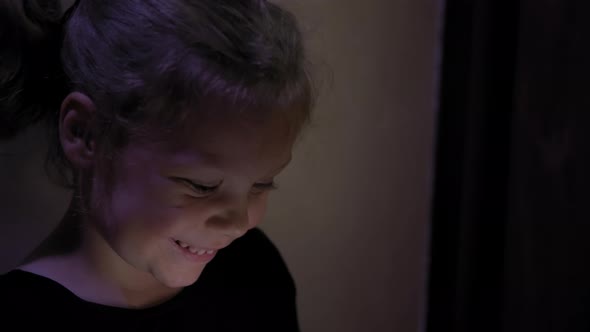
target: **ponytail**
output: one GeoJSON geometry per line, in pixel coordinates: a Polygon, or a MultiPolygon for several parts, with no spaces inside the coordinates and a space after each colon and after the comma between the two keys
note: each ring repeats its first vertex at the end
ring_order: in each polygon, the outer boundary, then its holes
{"type": "Polygon", "coordinates": [[[0,69],[0,140],[9,139],[17,135],[21,130],[42,120],[53,118],[52,114],[57,113],[61,102],[65,94],[66,82],[63,72],[60,57],[62,34],[62,14],[60,0],[2,0],[0,4],[0,69]]]}

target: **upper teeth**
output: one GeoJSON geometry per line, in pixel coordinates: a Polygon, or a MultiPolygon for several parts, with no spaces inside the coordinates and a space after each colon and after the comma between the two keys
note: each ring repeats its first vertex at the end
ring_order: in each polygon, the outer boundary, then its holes
{"type": "Polygon", "coordinates": [[[205,253],[210,254],[211,254],[215,251],[213,250],[207,250],[201,249],[201,250],[194,248],[187,244],[179,240],[177,240],[177,243],[183,248],[188,249],[191,253],[199,255],[204,255],[205,253]]]}

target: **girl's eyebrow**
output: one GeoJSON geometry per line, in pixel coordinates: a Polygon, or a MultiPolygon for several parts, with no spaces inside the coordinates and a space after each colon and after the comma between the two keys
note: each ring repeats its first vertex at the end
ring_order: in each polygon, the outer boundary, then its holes
{"type": "Polygon", "coordinates": [[[173,155],[169,158],[169,162],[178,167],[184,168],[186,167],[191,168],[194,163],[198,163],[206,167],[214,167],[219,159],[219,155],[209,152],[199,151],[198,154],[199,155],[182,153],[173,155]]]}

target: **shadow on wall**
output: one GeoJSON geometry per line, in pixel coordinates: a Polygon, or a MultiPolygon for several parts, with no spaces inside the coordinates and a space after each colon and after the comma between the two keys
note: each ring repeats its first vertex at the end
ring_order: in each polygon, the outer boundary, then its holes
{"type": "Polygon", "coordinates": [[[28,130],[9,142],[0,142],[0,207],[0,274],[13,268],[56,226],[66,209],[70,198],[69,191],[61,189],[50,182],[43,169],[43,163],[47,146],[45,133],[39,126],[28,130]]]}

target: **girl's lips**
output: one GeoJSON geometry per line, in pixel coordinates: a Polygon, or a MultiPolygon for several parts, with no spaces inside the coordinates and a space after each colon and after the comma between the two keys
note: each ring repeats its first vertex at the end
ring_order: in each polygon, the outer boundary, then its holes
{"type": "Polygon", "coordinates": [[[199,248],[195,248],[181,241],[177,240],[171,239],[173,246],[186,258],[191,261],[196,262],[208,262],[212,260],[216,254],[218,250],[211,249],[199,248]]]}

